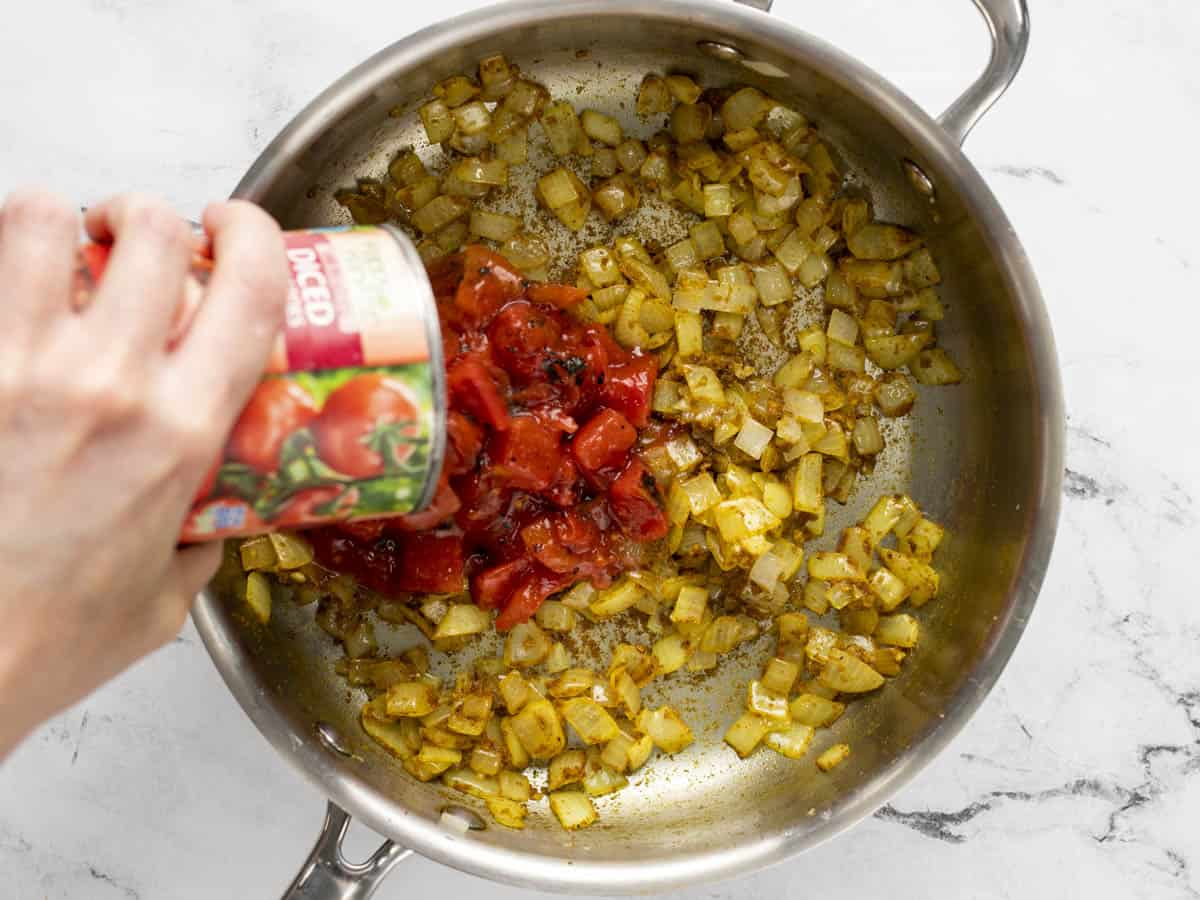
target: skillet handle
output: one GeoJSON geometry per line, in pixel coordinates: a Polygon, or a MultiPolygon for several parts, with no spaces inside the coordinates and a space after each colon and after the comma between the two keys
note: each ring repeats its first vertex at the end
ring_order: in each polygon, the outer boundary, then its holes
{"type": "Polygon", "coordinates": [[[412,851],[387,840],[366,861],[357,864],[348,862],[342,855],[342,843],[351,820],[350,815],[333,803],[329,802],[321,832],[308,858],[281,900],[368,900],[394,866],[412,854],[412,851]]]}
{"type": "Polygon", "coordinates": [[[1030,25],[1027,0],[974,0],[987,25],[991,39],[991,52],[988,64],[976,81],[962,93],[938,119],[939,124],[961,146],[974,126],[1008,88],[1021,66],[1029,43],[1030,25]]]}
{"type": "MultiPolygon", "coordinates": [[[[987,24],[991,40],[991,53],[987,67],[974,83],[962,93],[938,119],[939,124],[961,146],[973,127],[1001,96],[1015,77],[1022,64],[1029,42],[1030,27],[1027,0],[973,0],[987,24]]],[[[769,12],[774,0],[737,0],[745,5],[769,12]]]]}

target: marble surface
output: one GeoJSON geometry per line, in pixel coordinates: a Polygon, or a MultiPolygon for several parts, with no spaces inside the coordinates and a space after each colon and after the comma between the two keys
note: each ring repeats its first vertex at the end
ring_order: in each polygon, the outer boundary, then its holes
{"type": "MultiPolygon", "coordinates": [[[[1191,219],[1200,200],[1193,163],[1200,110],[1200,71],[1193,50],[1200,9],[1192,0],[1033,0],[1034,36],[1025,70],[966,146],[1022,236],[1046,295],[1061,355],[1069,410],[1068,466],[1062,527],[1043,596],[1024,639],[991,698],[948,750],[884,809],[843,838],[769,871],[676,895],[737,900],[786,896],[928,898],[1200,898],[1200,617],[1194,559],[1200,494],[1193,343],[1200,331],[1195,272],[1200,263],[1191,219]]],[[[0,192],[30,180],[52,185],[83,203],[132,187],[163,193],[190,215],[226,192],[269,139],[320,87],[389,40],[478,3],[345,0],[324,6],[283,0],[44,0],[7,11],[0,38],[0,192]]],[[[277,896],[313,839],[322,799],[277,759],[228,695],[190,627],[179,639],[37,733],[0,770],[0,896],[18,898],[253,898],[277,896]]],[[[928,109],[942,109],[983,64],[986,40],[968,0],[853,0],[833,5],[777,0],[776,14],[842,46],[892,79],[928,109]]],[[[451,892],[462,900],[530,897],[420,860],[405,863],[379,893],[387,899],[451,892]]]]}

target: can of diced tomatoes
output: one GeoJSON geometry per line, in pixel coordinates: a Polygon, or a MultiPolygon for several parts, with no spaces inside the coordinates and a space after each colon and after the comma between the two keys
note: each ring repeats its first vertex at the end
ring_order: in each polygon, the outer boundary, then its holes
{"type": "MultiPolygon", "coordinates": [[[[268,367],[199,492],[180,539],[195,542],[340,521],[404,514],[428,505],[436,489],[445,450],[446,391],[441,338],[434,296],[422,261],[406,235],[386,226],[303,230],[284,232],[290,282],[285,323],[273,346],[268,367]]],[[[108,262],[109,247],[90,243],[80,250],[75,303],[87,304],[108,262]]],[[[180,335],[203,298],[214,263],[205,253],[193,260],[175,332],[180,335]]]]}

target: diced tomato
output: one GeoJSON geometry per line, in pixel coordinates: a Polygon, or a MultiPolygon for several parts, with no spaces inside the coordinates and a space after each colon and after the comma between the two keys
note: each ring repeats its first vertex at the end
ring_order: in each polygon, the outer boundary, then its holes
{"type": "Polygon", "coordinates": [[[507,429],[509,422],[509,414],[498,385],[495,371],[488,368],[478,358],[464,357],[454,364],[447,373],[447,387],[453,405],[475,417],[478,421],[499,431],[507,429]]]}
{"type": "Polygon", "coordinates": [[[637,431],[621,413],[611,409],[602,409],[582,426],[572,439],[571,448],[577,463],[585,473],[594,476],[605,470],[622,468],[629,450],[637,440],[637,431]]]}
{"type": "Polygon", "coordinates": [[[471,581],[471,594],[477,605],[485,609],[496,609],[504,605],[531,567],[530,562],[523,558],[519,558],[490,567],[478,573],[471,581]]]}
{"type": "Polygon", "coordinates": [[[668,524],[665,514],[651,492],[654,486],[653,478],[646,470],[641,460],[634,457],[609,489],[608,498],[613,515],[621,529],[630,539],[640,542],[648,542],[662,538],[667,534],[668,524]]]}
{"type": "Polygon", "coordinates": [[[400,565],[400,548],[398,542],[385,534],[375,540],[361,540],[350,536],[339,527],[323,527],[306,532],[306,537],[313,547],[316,559],[326,568],[351,575],[368,588],[390,596],[402,590],[396,583],[396,573],[400,565]]]}
{"type": "Polygon", "coordinates": [[[623,355],[624,351],[607,337],[607,331],[601,326],[587,326],[575,337],[572,344],[578,357],[584,362],[584,368],[576,377],[579,389],[576,413],[585,413],[595,406],[607,376],[607,369],[614,358],[611,354],[612,349],[623,355]]]}
{"type": "Polygon", "coordinates": [[[643,427],[649,422],[653,392],[658,370],[658,360],[652,356],[641,356],[622,364],[610,366],[601,391],[601,400],[606,406],[623,414],[628,421],[638,428],[643,427]]]}
{"type": "Polygon", "coordinates": [[[489,445],[489,453],[493,470],[513,487],[520,490],[541,491],[553,484],[562,454],[558,431],[540,422],[536,418],[527,415],[514,417],[507,431],[496,433],[489,445]]]}
{"type": "Polygon", "coordinates": [[[391,520],[387,518],[378,518],[369,520],[347,521],[337,523],[334,527],[359,541],[373,541],[380,538],[391,520]]]}
{"type": "Polygon", "coordinates": [[[454,481],[454,486],[461,503],[461,507],[455,517],[456,524],[473,539],[487,530],[490,524],[496,522],[504,513],[507,507],[512,493],[512,489],[498,482],[490,471],[480,471],[454,481]]]}
{"type": "Polygon", "coordinates": [[[548,569],[555,572],[588,575],[595,569],[602,569],[609,562],[609,557],[603,546],[603,535],[590,520],[573,512],[568,511],[544,516],[521,529],[521,539],[528,554],[548,569]]]}
{"type": "Polygon", "coordinates": [[[563,309],[569,308],[579,303],[589,295],[587,291],[573,286],[557,284],[534,283],[529,286],[526,292],[526,296],[535,303],[541,303],[563,309]]]}
{"type": "Polygon", "coordinates": [[[553,504],[561,508],[569,508],[574,506],[579,502],[583,488],[581,483],[579,470],[569,455],[563,454],[560,460],[554,481],[544,494],[553,504]]]}
{"type": "Polygon", "coordinates": [[[501,257],[473,246],[430,266],[442,329],[447,378],[447,445],[442,476],[430,507],[406,516],[314,531],[314,546],[321,564],[353,575],[367,586],[386,594],[461,591],[468,575],[472,594],[482,608],[502,610],[496,626],[503,631],[529,618],[548,597],[584,579],[605,588],[623,571],[645,566],[653,550],[645,544],[666,534],[667,524],[652,481],[633,448],[661,437],[649,423],[658,360],[624,350],[603,325],[585,322],[564,312],[586,298],[586,292],[573,286],[530,284],[501,257]]]}
{"type": "Polygon", "coordinates": [[[463,254],[463,275],[455,296],[455,305],[462,312],[478,321],[485,320],[497,311],[504,303],[521,297],[525,289],[525,280],[504,258],[478,245],[471,245],[463,254]]]}
{"type": "Polygon", "coordinates": [[[435,297],[439,299],[454,296],[463,278],[464,254],[459,253],[446,256],[434,261],[427,266],[427,272],[435,297]]]}
{"type": "Polygon", "coordinates": [[[442,332],[443,358],[444,364],[448,367],[452,365],[457,359],[461,352],[461,341],[460,337],[452,328],[444,327],[442,332]]]}
{"type": "Polygon", "coordinates": [[[464,414],[455,410],[449,410],[447,417],[447,445],[445,469],[449,475],[461,475],[474,469],[482,450],[483,438],[482,428],[464,414]]]}
{"type": "Polygon", "coordinates": [[[430,533],[415,533],[404,536],[400,543],[399,563],[395,575],[395,582],[400,589],[417,592],[448,593],[457,592],[464,590],[464,551],[462,539],[459,535],[442,535],[430,533]]]}
{"type": "Polygon", "coordinates": [[[516,625],[529,619],[549,596],[569,586],[577,580],[574,576],[552,572],[534,563],[535,569],[523,579],[511,596],[495,623],[497,630],[507,631],[516,625]]]}
{"type": "Polygon", "coordinates": [[[451,518],[461,508],[461,502],[449,484],[445,471],[440,480],[434,497],[429,506],[422,510],[402,516],[397,517],[393,520],[394,526],[397,530],[408,532],[422,531],[437,527],[451,518]]]}
{"type": "Polygon", "coordinates": [[[493,354],[500,366],[522,383],[547,376],[543,361],[557,350],[562,332],[556,320],[533,304],[523,300],[507,303],[496,316],[487,330],[493,354]]]}
{"type": "Polygon", "coordinates": [[[547,406],[534,409],[533,414],[540,421],[566,435],[572,435],[578,431],[579,426],[576,420],[562,409],[555,406],[547,406]]]}

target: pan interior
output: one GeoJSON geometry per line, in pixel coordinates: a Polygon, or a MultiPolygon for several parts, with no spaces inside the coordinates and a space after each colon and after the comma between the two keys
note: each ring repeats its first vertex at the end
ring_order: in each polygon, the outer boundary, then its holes
{"type": "MultiPolygon", "coordinates": [[[[585,29],[570,21],[547,21],[469,42],[381,80],[364,100],[338,118],[256,197],[289,228],[348,222],[331,193],[361,177],[380,177],[399,148],[412,145],[431,163],[440,153],[426,142],[414,109],[436,80],[472,68],[483,55],[500,51],[558,97],[615,115],[629,133],[647,137],[654,129],[634,116],[632,99],[645,72],[688,72],[706,85],[752,83],[810,116],[840,155],[856,188],[867,192],[882,218],[911,226],[926,238],[943,270],[947,314],[940,340],[963,366],[967,381],[960,387],[923,390],[912,419],[892,429],[879,469],[828,523],[826,543],[885,491],[909,491],[949,532],[938,561],[944,580],[943,596],[920,612],[923,639],[900,675],[875,696],[856,703],[830,731],[820,733],[815,749],[846,740],[854,750],[849,761],[829,775],[819,774],[809,757],[797,763],[764,751],[742,762],[719,739],[742,705],[746,681],[758,671],[773,639],[745,646],[706,677],[671,677],[646,692],[649,704],[672,703],[696,731],[696,743],[674,758],[658,756],[633,778],[631,788],[599,801],[600,822],[583,832],[567,834],[536,803],[522,834],[491,826],[467,839],[546,857],[620,863],[679,860],[720,847],[751,845],[767,834],[802,836],[835,819],[840,806],[880,788],[896,765],[957,703],[970,702],[973,674],[1008,620],[1037,499],[1040,444],[1036,385],[1017,307],[987,240],[955,192],[954,177],[929,170],[938,191],[936,203],[915,190],[901,163],[920,154],[906,137],[852,90],[752,39],[731,37],[701,16],[689,23],[592,18],[585,29]],[[737,62],[719,61],[696,48],[701,40],[728,40],[753,60],[769,62],[788,77],[771,77],[737,62]]],[[[303,736],[319,721],[336,726],[354,751],[350,758],[330,757],[330,766],[407,809],[407,814],[435,824],[447,804],[472,806],[475,801],[415,781],[360,731],[356,715],[364,697],[344,685],[331,668],[340,651],[312,622],[313,609],[278,606],[267,629],[252,626],[228,611],[219,612],[230,635],[248,649],[257,681],[303,736]]],[[[610,235],[598,223],[574,237],[528,203],[526,217],[546,234],[564,260],[610,235]]],[[[681,235],[687,220],[660,208],[617,230],[639,230],[667,243],[681,235]]],[[[547,156],[536,156],[512,196],[527,196],[531,180],[553,165],[547,156]]],[[[378,624],[381,642],[399,647],[416,640],[416,634],[378,624]]],[[[623,637],[645,643],[649,635],[629,625],[623,637]]]]}

